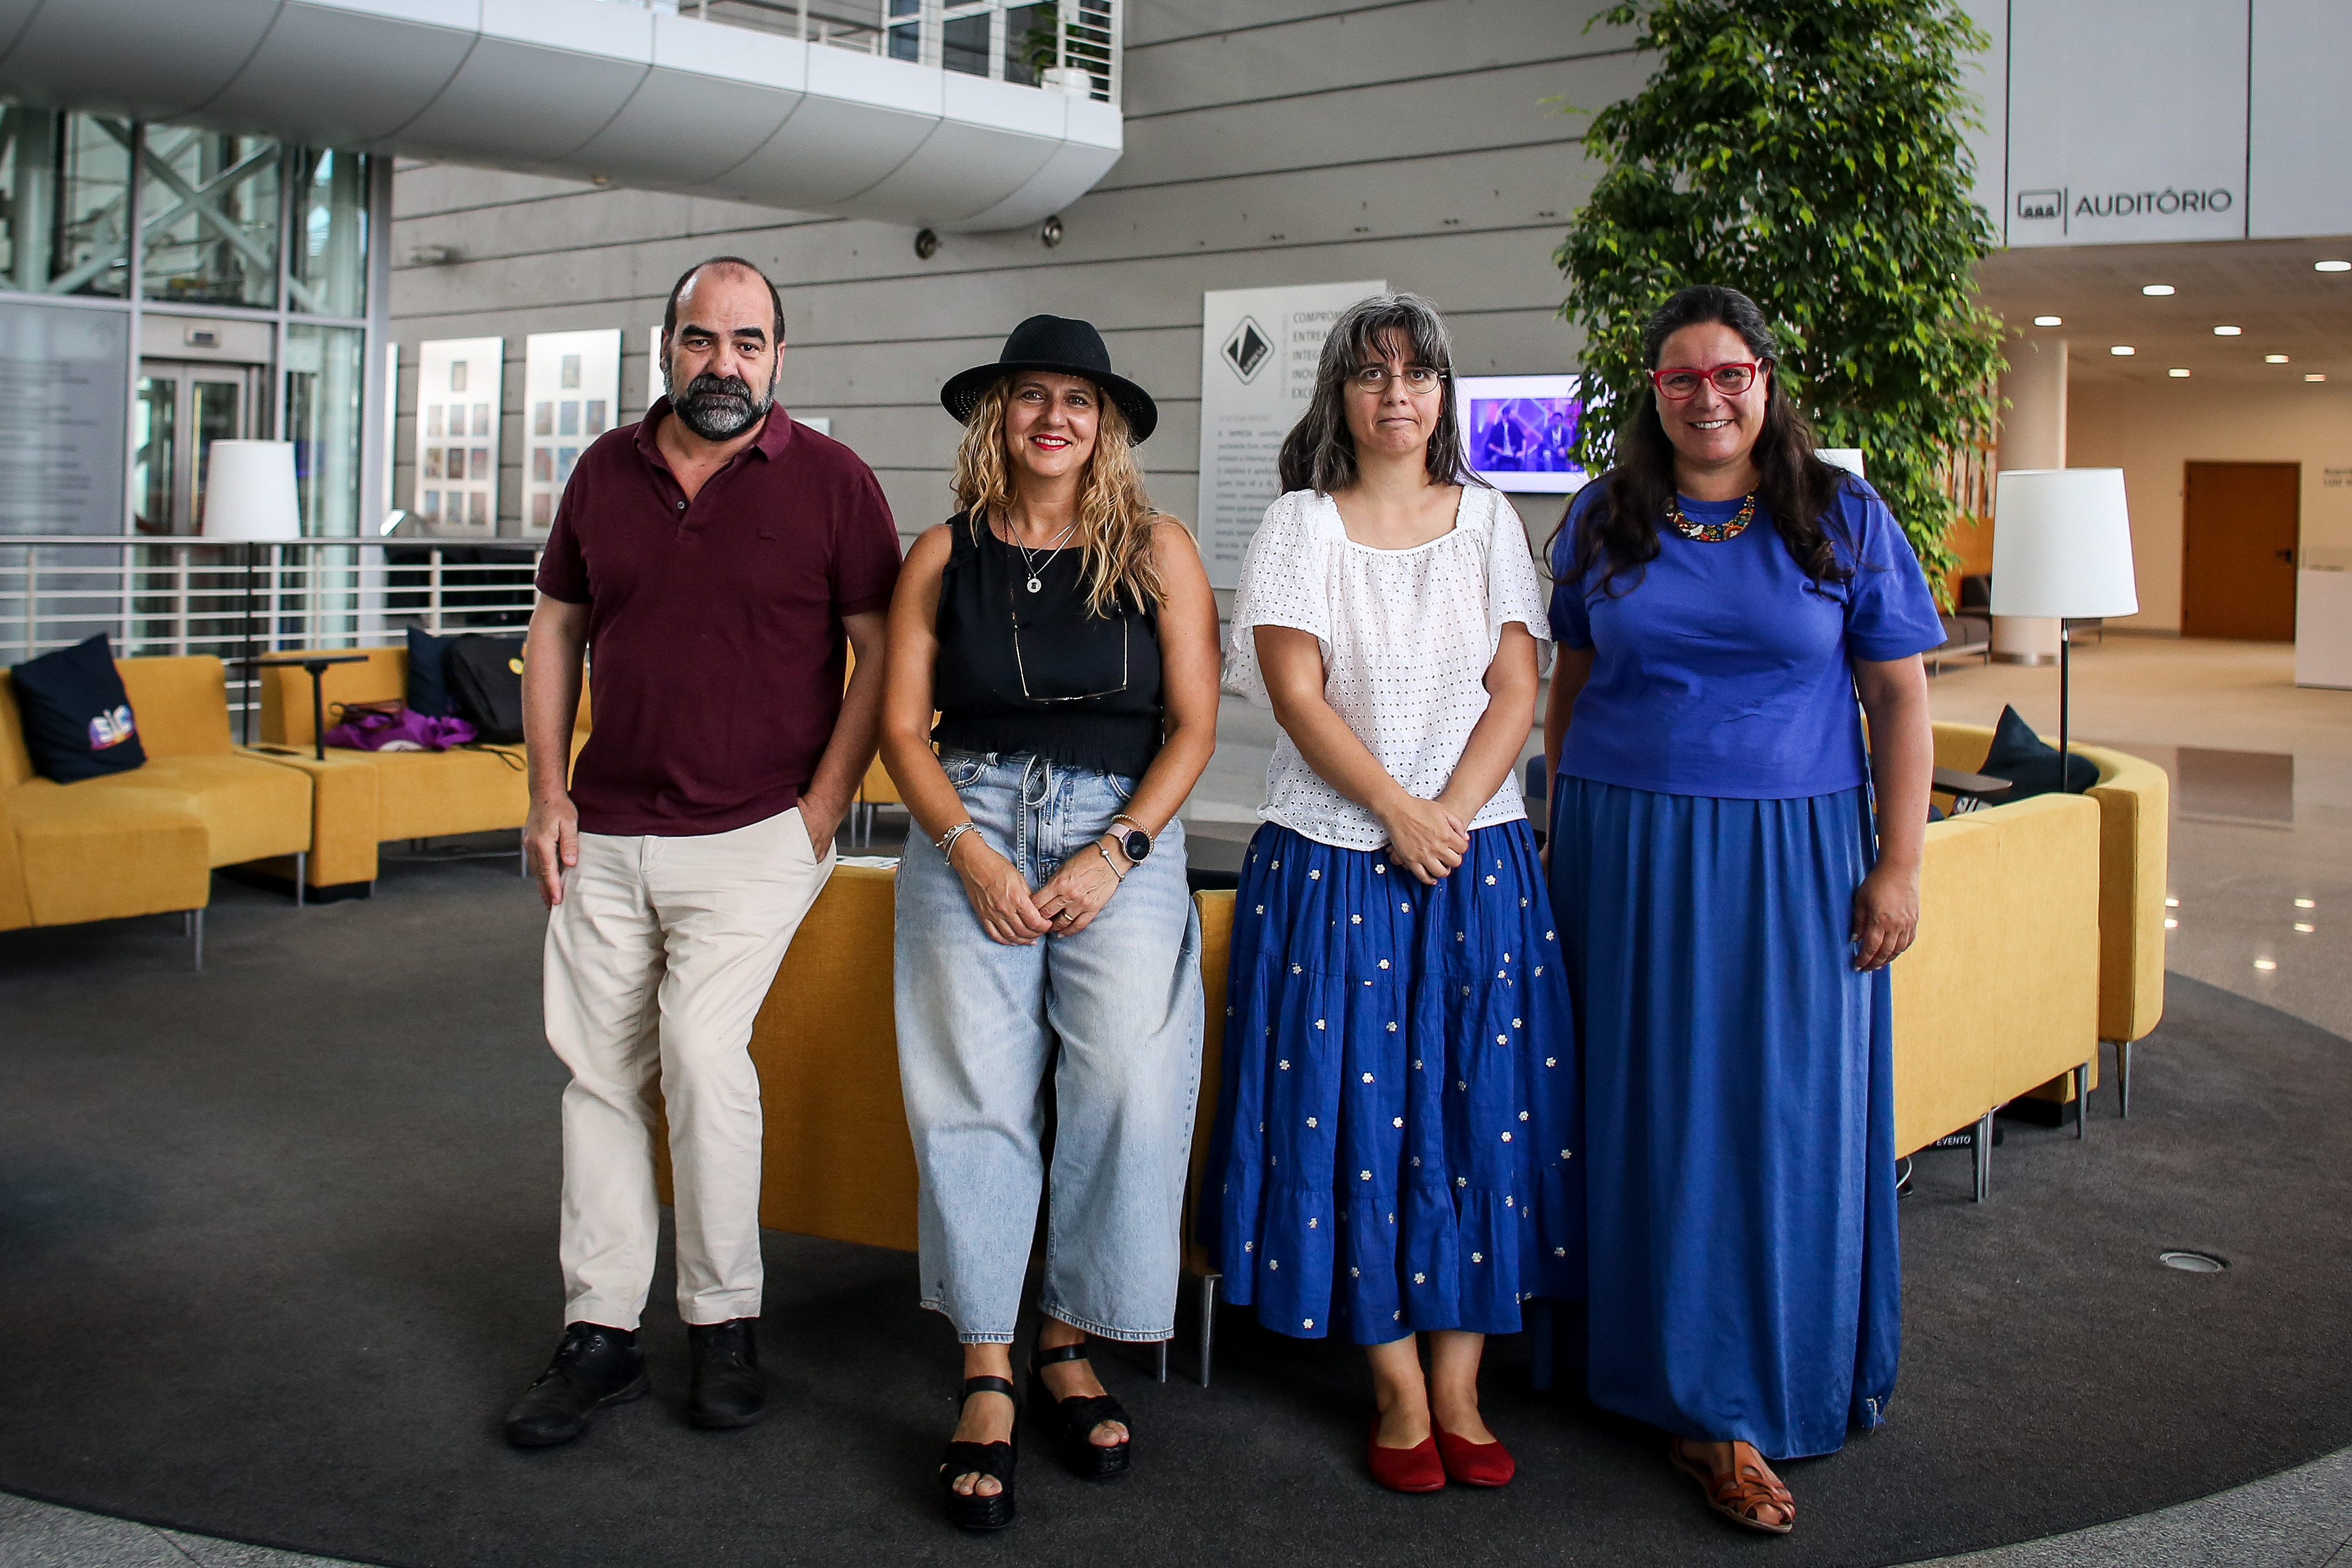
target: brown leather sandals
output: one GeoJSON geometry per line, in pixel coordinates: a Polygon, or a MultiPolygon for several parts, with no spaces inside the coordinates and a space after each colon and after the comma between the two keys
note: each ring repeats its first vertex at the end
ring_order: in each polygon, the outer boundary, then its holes
{"type": "Polygon", "coordinates": [[[1669,1461],[1678,1470],[1698,1481],[1712,1510],[1744,1528],[1774,1534],[1790,1534],[1795,1519],[1793,1498],[1788,1489],[1752,1464],[1740,1464],[1732,1473],[1717,1477],[1709,1466],[1689,1457],[1680,1437],[1669,1437],[1669,1461]],[[1760,1518],[1760,1510],[1768,1506],[1780,1511],[1778,1522],[1760,1518]]]}

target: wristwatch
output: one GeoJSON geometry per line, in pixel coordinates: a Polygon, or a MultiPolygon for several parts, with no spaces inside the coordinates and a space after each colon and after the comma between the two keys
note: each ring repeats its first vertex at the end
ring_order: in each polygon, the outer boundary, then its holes
{"type": "Polygon", "coordinates": [[[1153,839],[1130,818],[1122,816],[1114,817],[1114,823],[1126,823],[1127,830],[1123,834],[1114,831],[1113,836],[1117,838],[1122,852],[1131,864],[1140,864],[1150,857],[1153,847],[1153,839]]]}

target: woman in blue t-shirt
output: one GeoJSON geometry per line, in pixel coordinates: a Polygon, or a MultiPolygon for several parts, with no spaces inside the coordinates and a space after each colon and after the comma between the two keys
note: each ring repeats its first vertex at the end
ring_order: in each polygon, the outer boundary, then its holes
{"type": "Polygon", "coordinates": [[[1813,455],[1811,432],[1775,375],[1771,333],[1754,301],[1729,288],[1696,287],[1676,293],[1646,326],[1648,379],[1618,442],[1618,464],[1579,494],[1551,549],[1557,664],[1546,719],[1546,749],[1557,774],[1549,881],[1585,1061],[1591,1279],[1589,1388],[1593,1403],[1664,1429],[1673,1464],[1699,1480],[1714,1508],[1743,1525],[1780,1534],[1794,1522],[1794,1502],[1767,1462],[1835,1451],[1850,1426],[1879,1426],[1895,1373],[1899,1318],[1887,964],[1912,942],[1933,753],[1921,653],[1943,640],[1931,595],[1906,540],[1874,490],[1813,455]],[[1866,756],[1856,694],[1874,743],[1866,756]]]}

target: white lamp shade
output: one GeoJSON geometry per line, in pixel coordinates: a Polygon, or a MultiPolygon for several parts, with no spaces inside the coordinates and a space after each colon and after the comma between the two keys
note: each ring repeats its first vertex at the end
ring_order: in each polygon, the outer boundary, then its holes
{"type": "Polygon", "coordinates": [[[283,541],[301,538],[301,522],[296,486],[293,446],[289,442],[216,438],[207,448],[202,532],[208,539],[247,541],[283,541]]]}
{"type": "Polygon", "coordinates": [[[2138,611],[2123,470],[2119,468],[2010,469],[1997,474],[1990,611],[1996,616],[2081,618],[2131,616],[2138,611]]]}
{"type": "Polygon", "coordinates": [[[1814,455],[1824,463],[1848,470],[1858,478],[1865,478],[1863,450],[1856,448],[1816,448],[1814,455]]]}

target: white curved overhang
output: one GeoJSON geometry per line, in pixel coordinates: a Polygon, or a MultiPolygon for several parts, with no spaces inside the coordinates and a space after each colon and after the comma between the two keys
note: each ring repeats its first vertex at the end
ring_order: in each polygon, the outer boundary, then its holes
{"type": "Polygon", "coordinates": [[[1120,156],[1123,121],[1115,105],[603,0],[0,0],[0,98],[26,104],[272,135],[308,144],[394,153],[958,231],[1017,227],[1055,214],[1091,188],[1120,156]]]}

